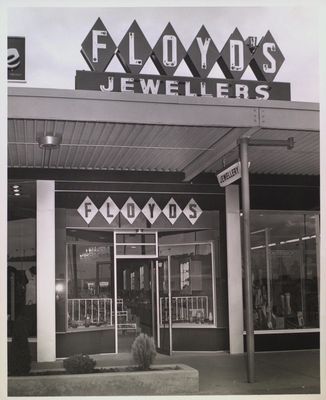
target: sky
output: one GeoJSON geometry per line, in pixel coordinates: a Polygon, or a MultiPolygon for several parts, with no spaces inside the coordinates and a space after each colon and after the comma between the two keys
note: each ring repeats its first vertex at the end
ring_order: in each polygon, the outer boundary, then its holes
{"type": "MultiPolygon", "coordinates": [[[[90,8],[82,7],[30,7],[8,8],[7,30],[9,36],[26,36],[26,84],[10,84],[14,86],[74,89],[75,70],[90,70],[80,52],[82,42],[99,16],[117,45],[121,40],[135,18],[152,48],[153,48],[168,22],[172,24],[184,47],[188,49],[202,25],[206,27],[219,51],[237,26],[243,37],[256,36],[259,41],[269,29],[286,59],[274,80],[274,82],[291,82],[291,97],[293,101],[319,102],[319,74],[318,11],[316,7],[289,6],[283,7],[138,7],[131,8],[97,7],[90,8]]],[[[106,71],[117,72],[124,72],[119,62],[115,57],[106,71]]],[[[190,72],[183,61],[175,75],[180,76],[191,76],[190,72]]],[[[143,73],[156,73],[151,60],[144,66],[143,73]]],[[[210,77],[223,78],[224,76],[216,64],[210,77]]],[[[242,78],[256,80],[249,66],[242,78]]]]}

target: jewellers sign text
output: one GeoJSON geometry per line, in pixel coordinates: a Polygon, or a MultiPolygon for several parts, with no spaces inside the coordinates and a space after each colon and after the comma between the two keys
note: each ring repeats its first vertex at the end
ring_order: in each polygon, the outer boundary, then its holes
{"type": "Polygon", "coordinates": [[[120,92],[190,96],[205,96],[223,98],[242,98],[284,100],[290,100],[290,84],[282,82],[273,82],[284,61],[284,56],[269,30],[257,45],[256,37],[250,37],[245,40],[237,28],[229,37],[222,49],[218,50],[209,34],[203,25],[186,51],[170,22],[166,27],[154,47],[151,47],[136,21],[133,22],[117,47],[102,21],[99,17],[82,44],[81,53],[92,71],[76,71],[75,84],[75,89],[96,90],[107,92],[120,92]],[[116,54],[126,73],[106,72],[107,68],[116,54]],[[145,75],[140,72],[150,57],[160,75],[145,75]],[[183,59],[191,72],[193,77],[179,77],[174,75],[183,59]],[[217,79],[208,77],[217,62],[226,79],[217,79]],[[240,80],[247,67],[251,68],[257,80],[240,80]]]}

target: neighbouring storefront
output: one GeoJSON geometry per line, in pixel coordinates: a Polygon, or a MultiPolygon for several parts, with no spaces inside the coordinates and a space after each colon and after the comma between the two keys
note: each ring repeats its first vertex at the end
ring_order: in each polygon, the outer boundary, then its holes
{"type": "Polygon", "coordinates": [[[119,57],[127,74],[112,74],[104,71],[116,46],[110,42],[106,28],[99,18],[82,45],[82,53],[93,71],[76,71],[76,90],[8,88],[8,161],[9,165],[8,220],[8,332],[9,344],[13,325],[20,314],[29,320],[30,345],[38,361],[48,361],[82,352],[90,354],[127,352],[140,331],[153,336],[159,352],[170,354],[174,351],[227,351],[238,354],[245,350],[245,334],[243,289],[242,216],[239,180],[221,188],[215,175],[239,159],[238,142],[243,136],[257,141],[293,139],[295,148],[254,147],[248,152],[250,161],[252,296],[256,351],[319,348],[319,108],[317,104],[290,102],[289,84],[271,82],[284,58],[269,32],[254,52],[245,46],[244,60],[235,58],[238,68],[226,61],[243,48],[245,42],[237,30],[229,37],[230,51],[207,53],[207,32],[202,29],[198,34],[197,41],[181,58],[179,39],[170,25],[151,54],[162,79],[139,75],[138,67],[151,52],[141,54],[137,65],[135,58],[134,37],[143,33],[134,21],[119,48],[119,57]],[[170,80],[168,67],[175,68],[184,56],[195,77],[170,80]],[[227,80],[209,80],[206,65],[198,63],[206,54],[209,65],[217,60],[227,80]],[[242,82],[236,71],[250,60],[258,81],[242,82]],[[269,58],[270,43],[276,45],[275,68],[262,70],[263,57],[269,58]],[[100,68],[94,53],[105,56],[100,68]]]}

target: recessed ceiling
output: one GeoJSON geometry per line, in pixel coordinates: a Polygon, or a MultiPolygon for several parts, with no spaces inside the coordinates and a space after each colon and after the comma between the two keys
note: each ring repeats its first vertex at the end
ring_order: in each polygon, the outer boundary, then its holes
{"type": "MultiPolygon", "coordinates": [[[[206,154],[213,160],[210,166],[204,168],[201,172],[215,172],[221,169],[224,162],[234,161],[238,156],[236,147],[222,159],[214,160],[214,155],[219,149],[219,143],[236,132],[239,137],[245,132],[246,128],[162,125],[69,121],[10,119],[8,123],[8,166],[15,168],[53,168],[66,169],[148,171],[183,172],[201,157],[206,154]],[[50,134],[61,137],[62,141],[58,149],[50,150],[41,149],[38,144],[38,137],[50,134]]],[[[249,147],[249,153],[252,173],[262,174],[319,175],[319,132],[308,131],[261,129],[252,135],[253,138],[278,140],[293,137],[295,142],[293,149],[275,147],[249,147]]]]}

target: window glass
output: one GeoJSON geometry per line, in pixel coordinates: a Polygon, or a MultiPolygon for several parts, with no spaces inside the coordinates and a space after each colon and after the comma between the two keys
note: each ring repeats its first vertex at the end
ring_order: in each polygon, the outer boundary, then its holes
{"type": "Polygon", "coordinates": [[[67,243],[67,278],[68,288],[67,313],[68,330],[81,330],[89,328],[113,328],[114,324],[113,309],[114,311],[113,298],[114,293],[113,288],[113,248],[112,244],[100,242],[86,244],[72,243],[67,243]]]}
{"type": "Polygon", "coordinates": [[[7,306],[8,336],[12,336],[12,329],[15,322],[20,316],[24,317],[27,324],[28,332],[29,337],[36,337],[36,305],[37,303],[36,292],[36,187],[35,182],[25,181],[10,181],[8,191],[8,259],[7,292],[8,297],[7,306]]]}
{"type": "Polygon", "coordinates": [[[119,243],[133,244],[140,243],[140,244],[151,243],[155,244],[156,242],[156,235],[153,233],[147,233],[123,234],[117,233],[116,236],[116,242],[119,243]]]}
{"type": "Polygon", "coordinates": [[[144,289],[145,281],[144,270],[144,266],[140,266],[139,273],[140,271],[140,290],[144,289]]]}
{"type": "MultiPolygon", "coordinates": [[[[212,251],[210,242],[202,244],[196,244],[168,246],[160,246],[160,256],[166,256],[170,255],[171,275],[171,298],[172,326],[176,328],[179,327],[187,327],[191,326],[196,327],[213,326],[215,318],[213,305],[215,300],[213,294],[213,285],[214,281],[212,273],[212,251]]],[[[162,310],[167,307],[168,297],[160,298],[162,310]]],[[[167,278],[167,274],[163,274],[162,290],[168,287],[167,278]]]]}
{"type": "Polygon", "coordinates": [[[134,256],[155,256],[157,248],[156,245],[125,245],[117,244],[116,247],[116,251],[118,256],[129,256],[127,257],[134,256]]]}
{"type": "Polygon", "coordinates": [[[319,326],[318,288],[318,274],[316,240],[316,221],[317,215],[301,213],[252,212],[251,223],[251,242],[254,326],[255,330],[266,329],[290,329],[315,328],[319,326]]]}
{"type": "Polygon", "coordinates": [[[139,257],[144,256],[144,258],[148,258],[157,256],[157,245],[156,241],[157,237],[155,233],[116,233],[116,256],[123,258],[129,258],[132,256],[139,257]]]}

